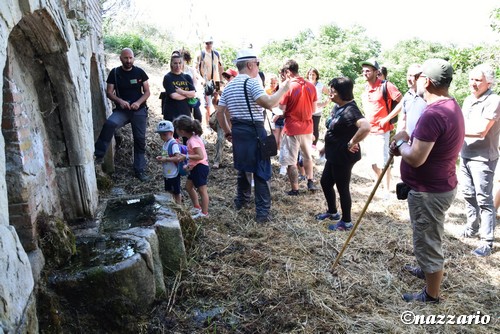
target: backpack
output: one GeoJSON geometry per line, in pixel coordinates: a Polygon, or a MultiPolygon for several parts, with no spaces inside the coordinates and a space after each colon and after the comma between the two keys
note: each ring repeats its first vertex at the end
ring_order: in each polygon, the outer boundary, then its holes
{"type": "MultiPolygon", "coordinates": [[[[167,147],[167,153],[169,157],[170,157],[174,156],[173,151],[173,145],[176,144],[179,146],[180,153],[183,154],[187,154],[188,152],[187,146],[179,143],[174,139],[171,139],[168,144],[167,147]]],[[[187,170],[183,167],[187,165],[187,159],[177,164],[178,169],[178,173],[180,176],[184,176],[188,174],[187,170]]]]}
{"type": "MultiPolygon", "coordinates": [[[[389,111],[388,101],[387,82],[387,80],[384,80],[382,86],[382,93],[386,106],[386,108],[389,114],[396,106],[397,106],[398,102],[394,100],[391,100],[391,107],[389,111]]],[[[398,119],[398,115],[397,115],[390,120],[390,124],[394,124],[397,123],[398,119]]]]}
{"type": "MultiPolygon", "coordinates": [[[[214,50],[212,50],[212,76],[211,76],[213,79],[214,66],[213,61],[214,57],[214,53],[218,58],[218,63],[220,66],[220,55],[218,51],[214,50]]],[[[199,72],[201,75],[201,68],[203,62],[204,64],[204,60],[206,52],[203,50],[201,50],[201,60],[199,63],[199,72]]],[[[212,94],[208,94],[206,95],[210,95],[212,94]]],[[[205,74],[206,76],[206,73],[205,74]]]]}

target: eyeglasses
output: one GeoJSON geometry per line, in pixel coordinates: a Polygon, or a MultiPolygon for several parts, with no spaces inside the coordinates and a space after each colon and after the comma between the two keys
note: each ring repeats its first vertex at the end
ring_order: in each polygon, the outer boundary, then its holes
{"type": "Polygon", "coordinates": [[[205,42],[206,45],[210,45],[214,43],[212,42],[205,42]]]}
{"type": "Polygon", "coordinates": [[[260,65],[260,61],[255,61],[257,62],[248,62],[251,63],[255,63],[258,68],[260,65]]]}

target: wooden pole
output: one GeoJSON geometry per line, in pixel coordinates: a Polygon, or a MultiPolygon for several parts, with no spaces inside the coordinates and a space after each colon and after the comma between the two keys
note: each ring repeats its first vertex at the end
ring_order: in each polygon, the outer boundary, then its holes
{"type": "Polygon", "coordinates": [[[376,183],[358,218],[349,235],[345,242],[343,247],[337,256],[336,260],[332,266],[332,271],[336,267],[340,259],[348,245],[363,217],[375,193],[385,174],[388,169],[392,163],[393,159],[393,155],[391,154],[379,177],[378,178],[376,183]]]}

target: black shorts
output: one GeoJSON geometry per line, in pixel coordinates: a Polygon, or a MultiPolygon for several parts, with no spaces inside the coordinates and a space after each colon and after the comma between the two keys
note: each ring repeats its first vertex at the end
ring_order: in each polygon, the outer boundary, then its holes
{"type": "Polygon", "coordinates": [[[199,163],[190,171],[190,173],[187,178],[192,181],[195,188],[198,188],[202,186],[207,185],[208,176],[209,172],[209,167],[206,165],[199,163]]]}
{"type": "Polygon", "coordinates": [[[165,178],[164,176],[165,191],[166,191],[175,195],[177,195],[181,193],[181,181],[180,183],[181,178],[179,174],[176,177],[172,178],[165,178]]]}

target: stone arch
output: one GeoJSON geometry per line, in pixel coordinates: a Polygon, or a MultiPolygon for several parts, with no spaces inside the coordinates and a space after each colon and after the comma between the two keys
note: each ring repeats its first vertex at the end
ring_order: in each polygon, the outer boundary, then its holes
{"type": "Polygon", "coordinates": [[[79,87],[82,82],[74,72],[84,70],[75,66],[68,52],[70,48],[68,34],[47,10],[41,9],[23,17],[10,33],[7,46],[7,58],[3,73],[3,106],[2,131],[5,139],[6,173],[10,224],[15,226],[23,246],[27,252],[36,249],[36,220],[39,214],[44,213],[61,217],[69,221],[80,218],[93,216],[97,205],[97,193],[94,170],[88,146],[93,144],[92,125],[86,101],[90,96],[81,96],[86,87],[79,87]]]}

